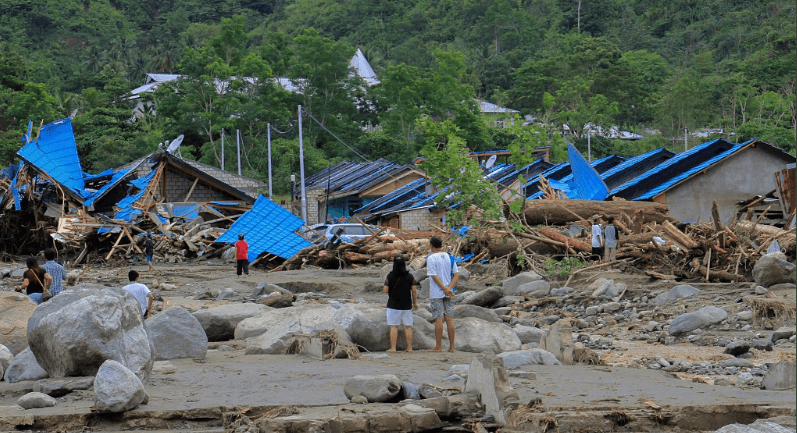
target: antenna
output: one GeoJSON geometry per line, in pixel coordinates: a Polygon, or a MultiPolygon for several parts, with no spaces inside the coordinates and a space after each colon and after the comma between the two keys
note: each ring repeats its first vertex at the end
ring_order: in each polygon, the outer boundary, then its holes
{"type": "Polygon", "coordinates": [[[174,154],[180,146],[184,138],[184,134],[182,134],[179,136],[171,142],[166,150],[166,152],[170,154],[174,154]]]}
{"type": "Polygon", "coordinates": [[[497,159],[497,155],[492,155],[487,161],[485,165],[485,169],[489,170],[490,169],[493,167],[497,159]]]}

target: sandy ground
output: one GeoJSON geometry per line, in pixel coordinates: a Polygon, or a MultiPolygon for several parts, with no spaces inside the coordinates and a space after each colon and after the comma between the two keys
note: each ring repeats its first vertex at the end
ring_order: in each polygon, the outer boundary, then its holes
{"type": "MultiPolygon", "coordinates": [[[[150,402],[136,411],[173,411],[224,406],[306,405],[310,406],[347,404],[343,389],[346,379],[357,374],[396,374],[399,378],[417,383],[430,383],[442,389],[460,389],[465,381],[448,379],[449,369],[455,364],[468,364],[478,353],[434,353],[424,351],[367,354],[356,360],[343,359],[323,361],[300,355],[243,355],[244,342],[212,343],[205,360],[172,360],[173,371],[154,372],[147,386],[150,402]],[[237,350],[227,351],[216,350],[223,343],[237,350]]],[[[678,376],[660,371],[625,367],[634,359],[657,356],[698,362],[706,360],[716,362],[731,357],[722,353],[723,348],[685,343],[668,346],[628,340],[633,331],[625,324],[585,330],[589,334],[605,335],[613,339],[616,350],[599,352],[607,366],[531,366],[523,368],[526,373],[510,378],[523,403],[539,398],[549,407],[640,407],[649,401],[661,406],[751,405],[784,407],[795,414],[795,391],[776,392],[705,384],[683,374],[678,376]]],[[[147,271],[145,266],[134,267],[142,273],[141,281],[151,287],[158,298],[155,311],[179,304],[191,310],[229,302],[242,302],[261,281],[282,285],[295,293],[315,293],[324,298],[384,303],[378,266],[343,270],[312,269],[269,273],[254,268],[247,278],[236,278],[232,263],[211,262],[202,264],[159,265],[154,273],[147,271]],[[234,288],[235,295],[225,300],[200,299],[204,293],[214,294],[227,287],[234,288]]],[[[12,384],[0,381],[0,420],[28,415],[89,414],[93,403],[93,391],[80,391],[60,397],[57,407],[24,411],[14,406],[17,398],[32,388],[30,381],[12,384]]],[[[627,300],[657,290],[667,290],[675,284],[652,281],[638,274],[608,270],[598,273],[582,273],[569,286],[581,291],[598,276],[623,280],[629,287],[627,300]]],[[[744,307],[735,301],[751,287],[747,283],[734,285],[701,284],[700,304],[721,306],[731,314],[744,307]]],[[[103,268],[84,271],[77,283],[121,286],[126,283],[127,268],[103,268]]],[[[485,287],[505,277],[501,268],[478,268],[466,286],[473,289],[485,287]]],[[[791,347],[770,352],[754,351],[753,363],[757,365],[795,357],[795,349],[791,347]]],[[[761,329],[746,331],[729,329],[712,331],[722,338],[768,332],[761,329]]],[[[794,302],[794,291],[772,294],[794,302]]],[[[668,314],[671,318],[682,307],[675,305],[668,314]]]]}

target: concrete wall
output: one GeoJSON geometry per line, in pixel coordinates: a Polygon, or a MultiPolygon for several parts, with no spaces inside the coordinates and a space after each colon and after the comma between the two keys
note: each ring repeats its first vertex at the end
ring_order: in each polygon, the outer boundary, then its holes
{"type": "Polygon", "coordinates": [[[748,199],[756,195],[763,195],[775,189],[774,173],[786,167],[786,161],[758,148],[750,147],[686,181],[665,193],[663,198],[666,205],[670,207],[669,214],[682,222],[702,222],[711,220],[712,200],[716,200],[722,222],[729,222],[736,212],[736,202],[748,199]]]}
{"type": "Polygon", "coordinates": [[[433,225],[439,227],[442,225],[441,221],[442,213],[436,212],[432,212],[428,209],[419,209],[400,213],[400,228],[414,230],[431,230],[433,225]]]}

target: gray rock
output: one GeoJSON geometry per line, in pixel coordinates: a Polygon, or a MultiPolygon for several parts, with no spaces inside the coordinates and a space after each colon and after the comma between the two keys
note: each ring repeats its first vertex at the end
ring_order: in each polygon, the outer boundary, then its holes
{"type": "Polygon", "coordinates": [[[48,373],[39,365],[33,353],[30,348],[26,348],[15,357],[8,368],[4,373],[4,381],[11,383],[15,383],[20,381],[44,379],[48,377],[48,373]]]}
{"type": "Polygon", "coordinates": [[[10,277],[14,279],[20,279],[20,282],[26,270],[26,268],[17,268],[19,269],[15,269],[10,273],[10,277]]]}
{"type": "Polygon", "coordinates": [[[492,307],[497,308],[507,307],[513,305],[517,305],[525,302],[525,297],[521,296],[503,296],[494,303],[492,307]]]}
{"type": "Polygon", "coordinates": [[[737,314],[737,318],[741,321],[750,322],[753,318],[753,312],[750,310],[744,310],[746,311],[742,311],[737,314]]]}
{"type": "Polygon", "coordinates": [[[751,345],[754,349],[762,351],[772,351],[773,349],[773,343],[770,341],[762,339],[755,339],[751,340],[751,345]]]}
{"type": "MultiPolygon", "coordinates": [[[[389,350],[389,327],[386,322],[385,315],[385,309],[381,307],[361,306],[347,304],[330,319],[343,327],[353,342],[371,352],[389,350]]],[[[431,349],[435,346],[434,333],[434,325],[420,318],[423,309],[419,309],[414,317],[413,332],[413,349],[431,349]]],[[[397,350],[406,350],[406,345],[402,330],[400,329],[397,344],[397,350]]],[[[448,333],[444,332],[444,336],[448,333]]]]}
{"type": "Polygon", "coordinates": [[[269,294],[258,297],[255,303],[265,305],[272,308],[284,308],[292,306],[295,299],[295,295],[291,294],[285,294],[277,292],[274,292],[269,294]]]}
{"type": "Polygon", "coordinates": [[[767,288],[771,291],[792,291],[796,289],[797,287],[794,283],[781,283],[777,284],[773,284],[767,288]]]}
{"type": "Polygon", "coordinates": [[[510,384],[508,375],[502,359],[493,355],[482,354],[472,359],[468,369],[468,378],[464,387],[465,393],[477,393],[484,407],[484,412],[488,415],[493,415],[498,425],[506,425],[506,414],[520,404],[519,396],[510,384]]]}
{"type": "Polygon", "coordinates": [[[552,296],[564,296],[569,294],[574,291],[573,290],[572,288],[568,287],[561,287],[557,288],[551,289],[550,294],[552,296]]]}
{"type": "Polygon", "coordinates": [[[598,279],[604,281],[592,292],[592,297],[601,298],[614,298],[618,296],[626,290],[627,286],[623,283],[617,283],[613,280],[598,279]]]}
{"type": "Polygon", "coordinates": [[[295,338],[303,334],[308,331],[303,327],[299,321],[295,319],[289,322],[278,324],[269,328],[264,334],[246,339],[247,344],[245,354],[249,355],[256,354],[284,354],[295,338]]]}
{"type": "Polygon", "coordinates": [[[17,404],[24,409],[44,408],[49,407],[55,406],[57,403],[56,399],[46,394],[38,392],[31,392],[24,395],[17,400],[17,404]]]}
{"type": "Polygon", "coordinates": [[[785,326],[779,328],[773,332],[771,336],[771,340],[773,343],[781,339],[788,339],[795,334],[795,326],[785,326]]]}
{"type": "Polygon", "coordinates": [[[443,395],[438,389],[438,388],[433,385],[429,384],[422,384],[419,388],[419,393],[421,397],[425,400],[434,398],[443,397],[443,395]]]}
{"type": "Polygon", "coordinates": [[[748,425],[736,423],[727,425],[715,431],[715,433],[795,433],[795,429],[785,427],[770,421],[767,421],[763,419],[757,419],[756,421],[748,425]]]}
{"type": "MultiPolygon", "coordinates": [[[[423,267],[414,272],[413,271],[413,276],[416,282],[419,284],[425,280],[427,279],[427,268],[423,267]]],[[[386,278],[387,273],[386,275],[385,273],[385,277],[381,278],[383,282],[386,278]]],[[[392,265],[389,265],[391,268],[392,270],[392,265]]]]}
{"type": "Polygon", "coordinates": [[[514,294],[516,289],[520,286],[526,283],[542,280],[544,278],[538,274],[534,272],[525,272],[517,275],[513,277],[506,279],[502,281],[502,290],[505,295],[514,294]]]}
{"type": "Polygon", "coordinates": [[[742,367],[749,368],[754,367],[752,363],[746,359],[740,358],[731,358],[720,361],[720,367],[726,368],[727,367],[742,367]]]}
{"type": "Polygon", "coordinates": [[[480,291],[474,293],[463,300],[461,303],[475,305],[482,307],[492,307],[503,295],[501,288],[496,286],[492,286],[480,291]]]}
{"type": "Polygon", "coordinates": [[[467,317],[475,317],[490,322],[504,322],[493,310],[475,305],[457,305],[455,308],[453,317],[456,319],[461,319],[467,317]]]}
{"type": "Polygon", "coordinates": [[[163,374],[161,375],[177,373],[176,367],[169,361],[156,361],[153,366],[152,374],[163,374]]]}
{"type": "Polygon", "coordinates": [[[585,312],[585,316],[590,317],[588,316],[593,316],[597,315],[599,311],[600,311],[598,306],[590,306],[586,308],[585,312]]]}
{"type": "Polygon", "coordinates": [[[141,381],[135,374],[122,364],[113,360],[107,360],[100,367],[94,379],[95,405],[98,412],[109,413],[118,413],[131,410],[148,401],[148,396],[141,381]]]}
{"type": "MultiPolygon", "coordinates": [[[[14,358],[14,356],[8,348],[0,343],[0,368],[4,371],[9,367],[14,358]]],[[[0,378],[3,376],[0,374],[0,378]]]]}
{"type": "Polygon", "coordinates": [[[796,373],[797,366],[794,362],[783,360],[771,367],[761,383],[761,388],[769,390],[781,390],[794,389],[797,380],[796,373]]]}
{"type": "Polygon", "coordinates": [[[115,360],[126,366],[142,380],[147,380],[153,361],[153,348],[144,327],[140,304],[130,293],[120,288],[104,288],[99,290],[89,289],[79,289],[67,290],[38,307],[28,321],[28,342],[40,365],[54,378],[69,376],[89,376],[95,374],[105,360],[115,360]]]}
{"type": "Polygon", "coordinates": [[[387,402],[398,394],[402,389],[402,381],[394,375],[366,376],[357,375],[346,381],[344,388],[344,393],[350,400],[355,396],[364,396],[370,403],[379,402],[387,402]]]}
{"type": "Polygon", "coordinates": [[[754,290],[754,293],[757,295],[763,295],[768,293],[769,291],[765,287],[761,286],[756,286],[754,290]]]}
{"type": "MultiPolygon", "coordinates": [[[[266,282],[260,282],[255,288],[252,293],[252,298],[258,298],[264,295],[269,295],[273,293],[278,293],[287,296],[293,297],[294,294],[289,290],[277,285],[266,282]]],[[[392,265],[388,265],[392,267],[392,265]]]]}
{"type": "Polygon", "coordinates": [[[221,300],[236,296],[235,295],[235,292],[233,288],[228,287],[223,289],[222,289],[216,297],[215,299],[217,300],[221,300]]]}
{"type": "Polygon", "coordinates": [[[539,343],[546,335],[546,331],[542,329],[535,327],[531,326],[527,326],[520,324],[516,324],[513,329],[516,334],[519,337],[522,344],[535,343],[539,343]]]}
{"type": "Polygon", "coordinates": [[[198,320],[188,311],[181,307],[174,307],[163,311],[147,321],[146,330],[154,345],[155,351],[155,360],[159,361],[183,358],[204,359],[208,348],[208,338],[198,320]]]}
{"type": "Polygon", "coordinates": [[[208,341],[227,341],[233,339],[236,327],[241,321],[248,318],[257,316],[271,309],[264,305],[247,303],[245,304],[235,304],[213,307],[197,311],[193,313],[194,317],[199,321],[207,336],[208,341]]]}
{"type": "MultiPolygon", "coordinates": [[[[477,318],[469,317],[454,320],[456,332],[456,342],[455,349],[461,351],[482,353],[486,352],[499,353],[514,350],[519,350],[521,345],[520,340],[510,327],[502,323],[488,322],[477,318]]],[[[447,333],[444,331],[444,340],[447,340],[447,333]]]]}
{"type": "Polygon", "coordinates": [[[33,387],[33,391],[43,393],[53,397],[60,397],[77,390],[87,390],[93,387],[94,377],[92,376],[86,376],[86,377],[54,379],[44,379],[36,381],[33,387]]]}
{"type": "Polygon", "coordinates": [[[666,292],[660,294],[651,300],[652,303],[660,305],[665,304],[670,304],[689,297],[700,292],[700,290],[690,285],[677,285],[666,292]]]}
{"type": "Polygon", "coordinates": [[[506,352],[497,355],[502,358],[505,366],[509,369],[515,369],[524,365],[561,365],[562,363],[551,353],[542,349],[531,349],[527,350],[522,350],[506,352]]]}
{"type": "Polygon", "coordinates": [[[727,318],[727,311],[713,306],[707,306],[696,311],[683,314],[673,319],[668,329],[669,335],[676,335],[689,332],[699,328],[704,328],[717,323],[721,322],[727,318]]]}
{"type": "Polygon", "coordinates": [[[547,296],[550,292],[550,284],[543,280],[536,280],[518,286],[511,290],[504,288],[504,294],[512,296],[523,295],[533,298],[537,298],[547,296]]]}
{"type": "Polygon", "coordinates": [[[14,355],[18,354],[28,346],[27,337],[27,321],[37,306],[29,297],[21,293],[17,293],[13,291],[7,292],[0,291],[0,344],[4,345],[14,355]]]}
{"type": "Polygon", "coordinates": [[[548,334],[540,343],[540,348],[552,353],[554,356],[564,364],[569,365],[573,365],[573,354],[575,347],[572,337],[571,325],[568,320],[559,320],[550,329],[548,334]]]}
{"type": "Polygon", "coordinates": [[[557,315],[549,315],[539,319],[542,324],[546,325],[550,325],[554,323],[555,323],[561,319],[561,316],[557,315]]]}
{"type": "Polygon", "coordinates": [[[754,279],[757,284],[766,288],[776,284],[785,283],[795,283],[795,264],[789,262],[779,254],[768,254],[761,257],[756,263],[753,269],[752,274],[754,279]]]}
{"type": "Polygon", "coordinates": [[[725,348],[724,353],[732,355],[737,357],[749,351],[752,345],[748,342],[743,340],[736,340],[726,345],[725,348]]]}
{"type": "Polygon", "coordinates": [[[421,398],[418,385],[406,380],[402,381],[401,391],[403,398],[406,399],[418,400],[421,398]]]}

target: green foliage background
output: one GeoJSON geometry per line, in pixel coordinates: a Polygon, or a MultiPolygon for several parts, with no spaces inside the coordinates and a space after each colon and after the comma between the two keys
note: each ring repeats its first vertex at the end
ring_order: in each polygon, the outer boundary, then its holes
{"type": "MultiPolygon", "coordinates": [[[[300,104],[311,114],[303,119],[309,174],[341,159],[380,158],[408,162],[435,143],[418,121],[435,122],[456,133],[449,140],[475,150],[552,145],[554,158],[565,154],[554,125],[568,124],[572,133],[567,139],[586,149],[585,125],[589,123],[644,133],[651,137],[634,143],[592,137],[593,157],[616,153],[627,157],[662,145],[679,151],[683,129],[722,128],[736,141],[757,137],[795,153],[797,113],[794,90],[797,59],[794,1],[650,0],[295,0],[279,2],[275,0],[151,0],[5,0],[0,11],[0,164],[12,163],[29,118],[37,125],[72,115],[84,171],[97,172],[154,151],[159,144],[185,133],[182,155],[220,166],[222,130],[226,131],[226,155],[234,152],[233,131],[240,128],[244,137],[246,175],[266,180],[266,124],[274,126],[275,191],[287,191],[289,174],[297,172],[298,135],[296,106],[300,104]],[[516,109],[546,123],[547,127],[494,129],[478,113],[474,97],[516,109]],[[132,103],[124,95],[143,84],[147,72],[184,74],[186,78],[144,98],[156,110],[130,123],[132,103]],[[350,75],[347,63],[358,47],[363,51],[383,83],[371,88],[350,75]],[[287,92],[274,80],[279,77],[293,78],[302,92],[287,92]]],[[[233,170],[234,158],[226,157],[226,169],[233,170]]]]}

